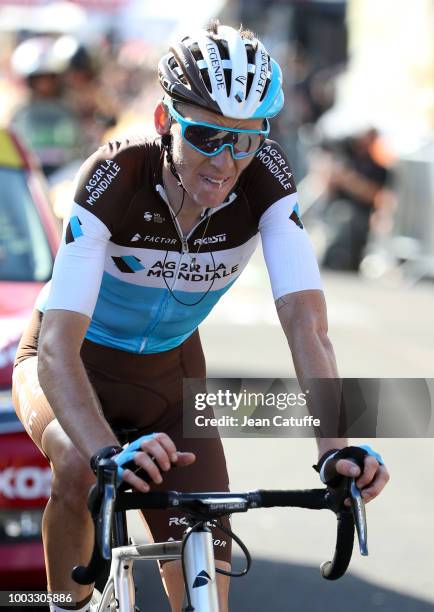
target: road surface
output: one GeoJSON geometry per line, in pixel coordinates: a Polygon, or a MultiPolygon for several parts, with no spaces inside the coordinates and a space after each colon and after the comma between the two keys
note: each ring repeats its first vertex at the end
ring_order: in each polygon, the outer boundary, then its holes
{"type": "MultiPolygon", "coordinates": [[[[233,528],[247,545],[254,559],[253,568],[247,577],[231,581],[231,609],[252,612],[266,609],[311,612],[364,612],[368,609],[389,612],[432,612],[434,601],[434,541],[432,472],[434,455],[434,445],[431,439],[384,439],[371,441],[386,459],[392,478],[382,497],[367,506],[370,556],[362,559],[356,548],[348,575],[335,583],[328,583],[319,576],[319,564],[329,558],[333,545],[334,519],[332,514],[283,509],[254,511],[234,517],[233,528]]],[[[373,377],[434,377],[434,328],[432,317],[434,302],[434,284],[421,284],[411,289],[386,286],[349,275],[322,274],[328,305],[330,332],[342,376],[373,377]]],[[[288,377],[294,375],[290,354],[278,322],[261,256],[260,251],[238,283],[216,308],[200,330],[207,357],[209,376],[256,377],[288,377]]],[[[314,440],[250,439],[224,439],[232,489],[317,487],[319,481],[311,466],[316,461],[314,440]]],[[[139,606],[147,596],[151,610],[170,610],[159,598],[164,597],[154,562],[140,562],[136,568],[140,583],[138,598],[139,606]]],[[[132,531],[138,539],[144,540],[138,519],[131,516],[132,531]]],[[[239,569],[243,563],[235,549],[236,564],[239,569]]]]}

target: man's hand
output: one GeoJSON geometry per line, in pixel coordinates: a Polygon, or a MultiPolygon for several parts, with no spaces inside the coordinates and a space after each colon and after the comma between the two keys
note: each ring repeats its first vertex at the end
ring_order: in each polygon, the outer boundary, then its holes
{"type": "MultiPolygon", "coordinates": [[[[164,433],[158,433],[151,436],[144,436],[140,444],[140,450],[137,450],[134,455],[134,462],[138,468],[142,468],[149,475],[151,480],[156,484],[161,484],[163,481],[162,473],[169,471],[173,467],[184,467],[193,463],[196,459],[194,453],[178,451],[174,443],[168,435],[164,433]]],[[[122,478],[137,490],[143,492],[148,492],[151,488],[143,479],[135,475],[133,471],[129,469],[123,469],[122,478]]],[[[117,462],[119,455],[112,458],[117,462]]],[[[128,446],[124,452],[128,452],[129,448],[128,446]]]]}
{"type": "MultiPolygon", "coordinates": [[[[367,503],[379,495],[386,485],[390,478],[389,472],[384,465],[380,465],[376,458],[368,454],[364,459],[364,469],[362,475],[360,469],[353,461],[346,459],[340,459],[336,464],[336,472],[347,477],[357,477],[356,484],[360,490],[363,500],[367,503]]],[[[345,500],[346,505],[350,505],[349,499],[345,500]]]]}

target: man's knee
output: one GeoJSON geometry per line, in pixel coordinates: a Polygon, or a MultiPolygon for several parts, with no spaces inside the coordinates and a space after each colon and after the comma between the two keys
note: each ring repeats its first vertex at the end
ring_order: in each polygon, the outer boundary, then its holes
{"type": "Polygon", "coordinates": [[[58,426],[53,426],[49,432],[50,425],[44,433],[44,449],[50,458],[53,474],[51,490],[51,501],[69,506],[69,510],[88,513],[86,503],[90,487],[95,483],[95,477],[89,465],[80,454],[71,441],[58,426]]]}

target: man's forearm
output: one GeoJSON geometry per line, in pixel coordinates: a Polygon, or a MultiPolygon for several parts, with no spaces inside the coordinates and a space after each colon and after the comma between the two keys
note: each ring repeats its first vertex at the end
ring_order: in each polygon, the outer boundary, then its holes
{"type": "Polygon", "coordinates": [[[63,350],[58,354],[46,349],[39,352],[38,375],[41,386],[54,413],[63,429],[86,460],[90,458],[97,449],[112,444],[119,444],[102,413],[101,406],[89,380],[82,361],[80,357],[63,350]]]}
{"type": "MultiPolygon", "coordinates": [[[[338,434],[340,413],[340,385],[333,347],[325,331],[305,331],[301,328],[293,333],[291,337],[290,346],[298,380],[303,391],[309,388],[308,408],[313,416],[320,418],[323,431],[338,434]],[[318,379],[331,379],[329,384],[311,384],[318,379]]],[[[320,433],[317,437],[318,453],[320,458],[327,450],[345,447],[348,443],[347,438],[329,437],[322,437],[320,433]]]]}
{"type": "Polygon", "coordinates": [[[307,396],[307,402],[310,413],[316,418],[320,418],[321,426],[315,429],[317,438],[318,450],[320,455],[332,448],[341,448],[347,446],[347,440],[339,437],[341,389],[333,347],[327,335],[327,313],[325,300],[323,292],[318,290],[307,290],[291,294],[287,294],[276,300],[276,307],[281,324],[288,341],[292,354],[297,376],[301,389],[305,392],[309,389],[307,396]]]}

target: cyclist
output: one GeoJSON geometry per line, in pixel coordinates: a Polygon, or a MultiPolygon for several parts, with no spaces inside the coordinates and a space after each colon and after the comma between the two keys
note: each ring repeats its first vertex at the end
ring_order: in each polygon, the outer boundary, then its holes
{"type": "MultiPolygon", "coordinates": [[[[134,437],[143,436],[133,461],[151,475],[152,487],[187,491],[228,490],[228,477],[220,439],[182,440],[182,378],[205,378],[205,366],[197,327],[240,274],[261,238],[279,316],[289,341],[299,379],[337,376],[334,353],[327,335],[326,311],[317,264],[298,213],[296,190],[286,157],[279,144],[268,140],[269,120],[283,108],[280,68],[253,34],[214,23],[206,30],[195,32],[177,42],[159,62],[159,77],[165,97],[155,108],[155,125],[159,138],[116,141],[105,145],[86,161],[78,176],[75,198],[54,269],[52,281],[40,297],[31,323],[20,344],[14,375],[14,395],[17,412],[30,435],[52,464],[53,474],[52,493],[44,515],[43,530],[49,590],[71,590],[77,598],[76,610],[88,610],[91,588],[76,585],[70,578],[71,567],[89,560],[92,544],[91,521],[86,509],[86,495],[94,477],[88,462],[95,468],[101,457],[121,455],[114,427],[135,428],[134,437]],[[170,463],[186,467],[175,471],[170,463]]],[[[359,483],[367,500],[378,495],[388,478],[386,469],[370,449],[360,451],[362,458],[359,483]]],[[[340,439],[319,439],[319,465],[323,480],[331,478],[326,466],[349,476],[353,464],[339,454],[347,441],[340,439]]],[[[184,528],[182,517],[153,511],[144,515],[152,537],[157,540],[180,537],[184,528]]],[[[163,564],[161,572],[173,611],[181,609],[183,586],[179,560],[163,564]]],[[[218,567],[230,568],[230,542],[214,543],[218,567]]],[[[218,575],[220,610],[227,610],[228,578],[218,575]]],[[[141,492],[149,485],[126,469],[122,477],[141,492]]]]}

